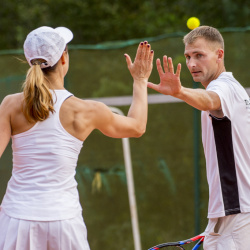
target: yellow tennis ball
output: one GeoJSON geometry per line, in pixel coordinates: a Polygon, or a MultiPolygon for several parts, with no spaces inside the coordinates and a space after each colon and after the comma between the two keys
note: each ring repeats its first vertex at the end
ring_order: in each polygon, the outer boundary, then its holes
{"type": "Polygon", "coordinates": [[[191,30],[192,30],[200,26],[200,20],[198,18],[194,17],[190,17],[187,22],[187,27],[191,30]]]}

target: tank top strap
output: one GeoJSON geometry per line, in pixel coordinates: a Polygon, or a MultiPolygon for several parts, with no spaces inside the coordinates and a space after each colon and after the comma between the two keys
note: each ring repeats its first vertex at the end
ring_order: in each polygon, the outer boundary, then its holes
{"type": "Polygon", "coordinates": [[[72,96],[73,96],[73,94],[66,90],[52,90],[53,99],[54,103],[54,107],[53,105],[55,111],[56,112],[54,113],[59,115],[59,113],[61,106],[65,100],[72,96]]]}

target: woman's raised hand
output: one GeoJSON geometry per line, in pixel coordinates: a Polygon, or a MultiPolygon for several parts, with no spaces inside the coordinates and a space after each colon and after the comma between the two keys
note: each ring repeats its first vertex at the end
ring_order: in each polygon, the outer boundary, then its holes
{"type": "Polygon", "coordinates": [[[127,54],[125,54],[126,59],[128,67],[129,70],[135,82],[136,81],[145,81],[147,82],[150,75],[152,71],[153,65],[153,61],[154,53],[147,41],[143,42],[141,42],[138,47],[135,59],[133,63],[132,62],[130,56],[127,54]]]}

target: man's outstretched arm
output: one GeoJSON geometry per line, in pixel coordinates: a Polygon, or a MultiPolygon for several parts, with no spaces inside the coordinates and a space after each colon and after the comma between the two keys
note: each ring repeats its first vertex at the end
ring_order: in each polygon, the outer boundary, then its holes
{"type": "Polygon", "coordinates": [[[174,73],[174,69],[172,59],[165,56],[163,58],[163,69],[159,58],[156,62],[158,73],[160,78],[160,82],[158,85],[150,82],[148,83],[148,87],[153,89],[160,93],[166,95],[170,95],[177,98],[182,100],[188,104],[200,110],[206,111],[207,110],[218,110],[221,108],[221,104],[219,96],[215,92],[211,91],[207,91],[203,89],[195,89],[187,88],[183,87],[180,80],[181,64],[179,63],[177,67],[176,73],[174,73]]]}

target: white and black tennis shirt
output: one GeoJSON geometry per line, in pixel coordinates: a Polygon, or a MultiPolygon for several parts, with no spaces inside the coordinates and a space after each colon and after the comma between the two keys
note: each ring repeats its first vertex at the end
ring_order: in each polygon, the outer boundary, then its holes
{"type": "Polygon", "coordinates": [[[208,218],[215,218],[238,213],[250,212],[250,102],[249,97],[245,90],[237,80],[233,76],[231,72],[223,72],[217,79],[211,82],[206,89],[206,91],[214,91],[219,95],[221,102],[221,106],[223,114],[220,118],[210,112],[206,111],[202,111],[202,138],[206,160],[207,176],[209,187],[209,195],[208,218]]]}

